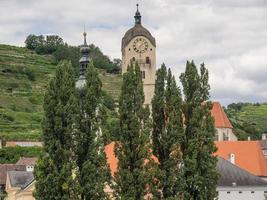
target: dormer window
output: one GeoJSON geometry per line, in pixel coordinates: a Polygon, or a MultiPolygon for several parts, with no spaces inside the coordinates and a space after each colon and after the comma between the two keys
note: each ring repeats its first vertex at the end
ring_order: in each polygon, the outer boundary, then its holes
{"type": "Polygon", "coordinates": [[[235,154],[234,153],[230,153],[229,156],[229,161],[233,164],[235,164],[235,154]]]}
{"type": "Polygon", "coordinates": [[[30,172],[34,171],[34,166],[32,165],[27,165],[26,167],[26,171],[30,172]]]}

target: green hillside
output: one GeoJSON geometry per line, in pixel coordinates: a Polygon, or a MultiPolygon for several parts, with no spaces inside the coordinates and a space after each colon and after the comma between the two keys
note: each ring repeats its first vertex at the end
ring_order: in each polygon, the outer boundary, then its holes
{"type": "Polygon", "coordinates": [[[267,103],[260,104],[258,103],[254,104],[250,103],[236,103],[238,104],[233,103],[228,106],[227,110],[226,110],[229,116],[229,117],[240,137],[238,138],[246,140],[249,135],[252,139],[260,139],[262,133],[267,132],[267,103]]]}
{"type": "Polygon", "coordinates": [[[251,104],[243,107],[242,108],[241,112],[238,113],[239,117],[245,121],[246,121],[256,126],[260,129],[261,132],[266,132],[267,130],[267,104],[261,104],[251,105],[251,104]]]}
{"type": "MultiPolygon", "coordinates": [[[[32,51],[25,48],[6,45],[0,45],[0,126],[0,139],[8,140],[17,139],[25,139],[36,140],[40,139],[40,123],[42,119],[42,106],[44,91],[49,80],[53,75],[56,69],[56,65],[53,57],[48,55],[39,55],[32,51]]],[[[121,84],[121,75],[112,75],[108,74],[103,71],[100,71],[100,77],[103,83],[103,89],[116,100],[119,96],[121,84]]]]}

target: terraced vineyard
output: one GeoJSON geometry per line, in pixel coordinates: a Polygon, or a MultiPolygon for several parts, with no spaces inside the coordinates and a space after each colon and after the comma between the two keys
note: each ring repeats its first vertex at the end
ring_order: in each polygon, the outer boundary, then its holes
{"type": "MultiPolygon", "coordinates": [[[[38,55],[36,53],[25,48],[6,45],[0,45],[0,123],[0,139],[8,140],[19,139],[40,140],[41,131],[40,131],[43,112],[42,107],[43,98],[46,86],[50,78],[53,77],[56,67],[55,63],[52,56],[38,55]]],[[[103,83],[103,89],[116,100],[119,96],[121,84],[121,75],[109,75],[100,70],[100,77],[103,83]]]]}
{"type": "Polygon", "coordinates": [[[243,106],[240,112],[237,112],[237,115],[243,120],[256,126],[260,129],[261,133],[266,132],[267,132],[267,103],[262,103],[264,104],[253,105],[249,105],[243,106]]]}

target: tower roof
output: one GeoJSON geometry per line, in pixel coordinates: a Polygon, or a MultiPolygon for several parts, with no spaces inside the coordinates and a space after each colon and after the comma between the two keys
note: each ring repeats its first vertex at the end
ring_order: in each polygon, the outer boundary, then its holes
{"type": "Polygon", "coordinates": [[[135,19],[135,24],[141,24],[141,19],[142,17],[140,12],[139,11],[139,4],[136,4],[137,8],[137,10],[134,17],[135,19]]]}
{"type": "Polygon", "coordinates": [[[80,52],[83,54],[89,54],[89,45],[88,47],[86,39],[87,33],[85,32],[83,33],[84,39],[84,43],[80,48],[80,52]]]}
{"type": "Polygon", "coordinates": [[[215,127],[218,128],[233,128],[233,127],[228,118],[219,102],[213,102],[213,107],[211,111],[211,115],[214,117],[215,121],[215,127]]]}
{"type": "Polygon", "coordinates": [[[156,41],[155,39],[147,29],[142,26],[141,20],[141,16],[140,12],[138,8],[139,5],[137,3],[137,10],[134,17],[135,19],[135,26],[130,29],[127,31],[122,39],[122,43],[121,50],[123,51],[124,49],[130,42],[133,38],[139,36],[143,36],[147,38],[152,44],[152,45],[156,47],[156,41]]]}

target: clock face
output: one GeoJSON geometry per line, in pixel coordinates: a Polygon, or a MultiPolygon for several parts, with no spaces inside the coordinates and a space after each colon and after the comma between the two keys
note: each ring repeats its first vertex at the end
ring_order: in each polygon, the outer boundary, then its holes
{"type": "Polygon", "coordinates": [[[134,51],[136,51],[136,52],[141,54],[146,52],[148,48],[148,42],[143,38],[138,38],[134,41],[133,46],[134,51]]]}

